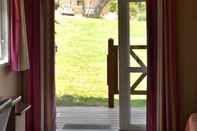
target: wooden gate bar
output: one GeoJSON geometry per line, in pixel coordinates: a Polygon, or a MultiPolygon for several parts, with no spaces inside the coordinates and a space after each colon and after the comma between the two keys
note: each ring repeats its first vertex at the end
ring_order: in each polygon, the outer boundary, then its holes
{"type": "Polygon", "coordinates": [[[130,53],[131,55],[141,67],[145,67],[145,64],[143,62],[136,54],[132,49],[130,49],[130,53]]]}
{"type": "Polygon", "coordinates": [[[147,45],[132,45],[131,47],[130,45],[130,50],[135,49],[147,49],[147,45]]]}
{"type": "Polygon", "coordinates": [[[118,94],[118,47],[116,46],[114,46],[114,41],[113,39],[109,39],[108,42],[108,47],[107,64],[107,76],[108,92],[108,104],[110,108],[113,108],[114,106],[114,94],[118,94]]]}
{"type": "Polygon", "coordinates": [[[144,72],[134,83],[131,87],[131,94],[136,95],[145,95],[146,94],[146,90],[142,90],[142,91],[135,90],[137,87],[143,80],[146,76],[146,75],[144,72]],[[135,93],[138,92],[138,94],[135,93]]]}
{"type": "Polygon", "coordinates": [[[128,71],[129,69],[129,72],[136,73],[146,73],[147,71],[146,67],[129,67],[128,71]]]}

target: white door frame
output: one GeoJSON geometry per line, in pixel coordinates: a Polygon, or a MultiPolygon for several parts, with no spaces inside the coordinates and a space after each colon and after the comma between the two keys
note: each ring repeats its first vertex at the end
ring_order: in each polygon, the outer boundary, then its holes
{"type": "Polygon", "coordinates": [[[130,120],[130,90],[129,92],[130,86],[130,74],[128,70],[129,66],[130,58],[129,54],[130,38],[130,32],[129,13],[129,1],[127,0],[118,0],[118,19],[119,39],[119,50],[118,55],[119,53],[119,63],[118,67],[119,71],[119,79],[118,77],[119,83],[119,112],[120,126],[120,130],[125,130],[123,131],[129,130],[130,120]]]}
{"type": "Polygon", "coordinates": [[[130,109],[130,73],[129,69],[130,65],[130,56],[129,52],[130,48],[130,18],[129,11],[130,13],[129,4],[130,0],[118,0],[118,18],[119,24],[118,22],[119,36],[119,59],[119,63],[118,67],[119,71],[119,79],[118,77],[119,83],[119,109],[120,131],[144,131],[146,130],[146,126],[144,125],[131,125],[131,119],[133,118],[130,119],[131,114],[130,109]]]}

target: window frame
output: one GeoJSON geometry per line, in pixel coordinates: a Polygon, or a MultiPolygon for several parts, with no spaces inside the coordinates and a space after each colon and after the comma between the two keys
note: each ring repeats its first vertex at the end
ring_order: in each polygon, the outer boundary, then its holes
{"type": "Polygon", "coordinates": [[[8,1],[6,0],[1,0],[0,3],[0,65],[7,64],[8,62],[8,53],[9,37],[9,12],[8,1]]]}

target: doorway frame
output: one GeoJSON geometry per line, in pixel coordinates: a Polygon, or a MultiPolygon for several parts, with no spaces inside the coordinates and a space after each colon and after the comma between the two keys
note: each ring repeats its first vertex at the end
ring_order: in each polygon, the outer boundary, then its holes
{"type": "MultiPolygon", "coordinates": [[[[118,83],[119,89],[119,116],[120,124],[119,122],[120,127],[120,131],[145,131],[146,129],[146,125],[135,125],[131,124],[131,119],[133,118],[130,118],[131,114],[130,109],[130,101],[131,97],[130,92],[130,73],[129,69],[130,65],[130,52],[129,54],[130,48],[130,16],[129,11],[130,13],[129,5],[132,0],[118,0],[118,29],[119,37],[118,35],[119,45],[118,57],[119,59],[118,68],[119,74],[118,78],[119,84],[118,83]]],[[[141,0],[143,1],[145,0],[141,0]]]]}

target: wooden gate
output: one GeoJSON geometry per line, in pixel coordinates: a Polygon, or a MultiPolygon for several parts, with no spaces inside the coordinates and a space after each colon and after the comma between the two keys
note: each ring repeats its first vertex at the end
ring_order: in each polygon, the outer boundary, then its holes
{"type": "MultiPolygon", "coordinates": [[[[118,46],[116,45],[114,45],[114,41],[113,39],[109,39],[108,42],[108,47],[107,64],[107,75],[108,93],[108,104],[109,108],[113,108],[114,106],[114,96],[115,94],[119,94],[118,81],[118,46]]],[[[132,73],[142,73],[136,81],[131,85],[130,90],[132,95],[146,95],[146,90],[137,90],[137,86],[142,82],[147,75],[147,67],[143,61],[140,58],[134,51],[135,50],[147,50],[147,46],[145,45],[131,45],[130,48],[130,54],[134,59],[140,66],[141,67],[129,67],[129,72],[132,73]]]]}

